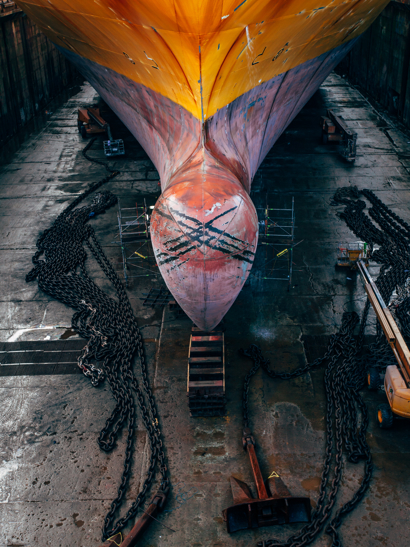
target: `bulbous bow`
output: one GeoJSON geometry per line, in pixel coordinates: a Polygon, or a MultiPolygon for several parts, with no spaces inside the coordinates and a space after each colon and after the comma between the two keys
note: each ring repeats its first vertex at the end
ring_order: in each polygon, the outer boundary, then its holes
{"type": "Polygon", "coordinates": [[[233,173],[216,161],[196,156],[185,169],[174,177],[159,199],[151,217],[151,238],[158,266],[169,289],[180,306],[198,327],[206,331],[212,330],[222,319],[232,305],[245,282],[252,267],[258,239],[258,222],[255,208],[249,196],[233,173]]]}

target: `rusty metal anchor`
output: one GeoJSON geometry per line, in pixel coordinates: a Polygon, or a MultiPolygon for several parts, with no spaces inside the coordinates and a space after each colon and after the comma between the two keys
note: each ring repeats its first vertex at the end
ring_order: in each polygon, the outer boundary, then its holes
{"type": "Polygon", "coordinates": [[[306,497],[293,497],[290,492],[277,473],[273,472],[267,480],[265,485],[255,451],[255,441],[249,428],[244,428],[243,433],[243,447],[248,452],[259,498],[254,498],[247,484],[233,477],[230,479],[234,502],[232,506],[223,511],[223,517],[227,524],[227,531],[231,533],[241,530],[288,523],[309,522],[311,515],[310,499],[306,497]]]}
{"type": "Polygon", "coordinates": [[[158,512],[162,511],[165,504],[168,491],[168,488],[166,491],[160,490],[156,493],[147,509],[139,519],[126,537],[122,541],[122,534],[118,533],[105,541],[101,547],[134,547],[150,523],[154,520],[158,512]]]}

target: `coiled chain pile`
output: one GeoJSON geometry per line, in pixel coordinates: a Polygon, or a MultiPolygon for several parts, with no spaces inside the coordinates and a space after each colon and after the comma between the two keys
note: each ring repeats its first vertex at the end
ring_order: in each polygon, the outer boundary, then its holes
{"type": "MultiPolygon", "coordinates": [[[[253,344],[242,353],[253,361],[253,365],[245,379],[243,391],[243,411],[244,427],[249,427],[248,400],[250,381],[261,366],[270,378],[286,380],[300,376],[322,365],[326,365],[324,376],[326,400],[326,449],[318,500],[310,523],[283,542],[273,539],[258,543],[258,547],[301,547],[311,544],[324,528],[332,540],[331,547],[342,547],[338,530],[344,516],[351,512],[363,498],[370,483],[373,468],[372,459],[366,436],[369,420],[366,406],[360,394],[365,384],[366,368],[375,365],[384,370],[388,364],[395,362],[390,348],[378,324],[376,343],[370,347],[367,355],[363,356],[364,333],[370,305],[367,299],[362,315],[358,336],[354,336],[355,327],[359,324],[359,316],[354,312],[344,313],[340,330],[331,337],[326,353],[323,357],[290,373],[278,373],[271,369],[269,360],[265,359],[260,348],[253,344]],[[348,461],[354,463],[364,460],[364,470],[362,482],[352,498],[332,515],[342,478],[344,453],[348,461]]],[[[332,205],[346,205],[345,210],[338,214],[359,239],[368,243],[372,252],[372,260],[381,264],[380,274],[375,282],[386,304],[395,293],[392,309],[400,323],[401,331],[406,338],[410,333],[410,305],[409,286],[410,254],[409,250],[410,236],[410,226],[384,204],[369,190],[358,191],[356,186],[337,190],[332,205]],[[366,202],[360,199],[361,195],[367,198],[372,206],[369,211],[369,216],[365,215],[366,202]]]]}
{"type": "Polygon", "coordinates": [[[101,449],[108,452],[113,449],[123,428],[128,426],[124,465],[118,493],[105,519],[103,530],[103,541],[121,531],[128,521],[135,516],[143,503],[154,479],[158,465],[161,476],[161,490],[167,492],[169,482],[166,459],[163,449],[155,401],[149,384],[143,340],[123,285],[97,240],[94,230],[88,223],[90,218],[103,213],[117,202],[117,198],[110,192],[106,191],[97,193],[89,205],[77,207],[85,198],[118,174],[102,162],[87,157],[86,153],[93,141],[83,149],[83,155],[91,161],[102,164],[110,173],[107,177],[92,185],[72,202],[57,218],[53,225],[43,233],[37,242],[37,250],[32,260],[35,266],[26,276],[26,281],[37,279],[39,288],[52,297],[76,310],[72,318],[72,328],[87,342],[78,363],[85,375],[89,377],[95,387],[107,377],[116,405],[99,436],[98,442],[101,449]],[[135,395],[141,412],[142,420],[147,431],[151,453],[148,469],[141,491],[124,516],[115,522],[116,513],[123,502],[131,470],[136,424],[135,395]],[[94,283],[87,273],[85,266],[87,256],[84,244],[94,256],[105,275],[115,289],[117,300],[109,296],[94,283]],[[133,371],[134,354],[138,357],[142,388],[133,371]],[[103,362],[99,368],[95,362],[103,362]]]}
{"type": "MultiPolygon", "coordinates": [[[[155,403],[149,383],[142,337],[122,283],[102,249],[88,220],[95,215],[101,214],[116,203],[116,197],[108,191],[97,193],[89,205],[76,207],[89,195],[118,174],[104,165],[111,174],[90,187],[67,207],[37,241],[37,250],[33,258],[34,267],[26,277],[27,282],[37,279],[40,290],[76,310],[72,319],[72,327],[82,337],[88,340],[78,364],[95,387],[107,377],[116,405],[113,413],[107,420],[98,440],[101,449],[108,452],[113,449],[120,433],[127,423],[128,432],[123,473],[117,495],[104,521],[103,540],[118,533],[137,512],[145,499],[159,465],[162,491],[168,491],[169,480],[155,403]],[[136,422],[134,398],[136,394],[151,450],[150,463],[142,489],[124,516],[114,522],[116,513],[124,499],[131,469],[136,422]],[[87,256],[84,243],[116,290],[117,301],[110,297],[93,282],[87,273],[85,266],[87,256]],[[140,363],[141,388],[132,368],[135,353],[140,363]],[[101,368],[96,366],[95,362],[102,362],[101,368]]],[[[371,347],[366,361],[362,355],[365,328],[370,303],[366,300],[358,336],[354,336],[355,327],[360,323],[356,312],[344,313],[340,330],[331,337],[326,353],[323,357],[290,373],[278,373],[271,369],[269,361],[263,357],[261,349],[254,345],[242,353],[254,361],[244,383],[243,398],[244,427],[249,427],[248,398],[251,379],[261,366],[272,379],[292,379],[326,364],[324,379],[326,398],[326,450],[318,501],[310,523],[283,542],[273,539],[259,543],[258,547],[303,547],[313,542],[323,529],[332,537],[332,547],[341,547],[338,529],[344,516],[354,509],[364,496],[371,480],[373,465],[366,435],[369,420],[366,406],[360,394],[365,382],[365,370],[369,365],[384,368],[394,359],[378,325],[377,342],[371,347]],[[363,480],[352,498],[332,515],[343,473],[343,453],[350,462],[364,461],[363,480]]],[[[410,226],[378,199],[373,192],[351,187],[337,190],[332,205],[346,205],[339,215],[358,238],[368,243],[372,252],[372,260],[382,264],[376,283],[386,304],[392,299],[392,308],[405,338],[410,336],[410,289],[408,281],[410,268],[410,226]],[[365,213],[366,204],[361,198],[366,197],[371,204],[368,217],[365,213]]],[[[92,162],[86,154],[93,141],[82,152],[92,162]]]]}

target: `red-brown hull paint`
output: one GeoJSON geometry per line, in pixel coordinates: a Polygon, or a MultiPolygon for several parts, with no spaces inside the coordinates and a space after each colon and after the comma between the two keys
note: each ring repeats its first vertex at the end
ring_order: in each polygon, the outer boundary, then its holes
{"type": "Polygon", "coordinates": [[[248,276],[252,265],[257,245],[258,233],[258,221],[255,208],[248,194],[233,173],[206,151],[199,150],[189,163],[172,178],[167,188],[158,201],[151,218],[151,238],[158,265],[162,275],[176,300],[195,324],[204,330],[212,330],[219,322],[232,305],[248,276]]]}
{"type": "Polygon", "coordinates": [[[204,330],[210,330],[218,324],[231,306],[249,275],[257,245],[258,226],[256,212],[248,194],[256,171],[273,144],[331,71],[353,46],[355,39],[256,87],[235,100],[206,121],[204,126],[186,110],[169,99],[110,70],[67,51],[63,50],[144,147],[160,174],[162,193],[152,215],[151,236],[158,265],[165,282],[177,301],[197,326],[204,330]]]}
{"type": "Polygon", "coordinates": [[[246,189],[250,192],[252,180],[265,157],[276,141],[334,68],[353,46],[356,40],[352,41],[301,65],[256,87],[219,111],[206,122],[206,145],[213,155],[228,166],[238,177],[246,189]]]}

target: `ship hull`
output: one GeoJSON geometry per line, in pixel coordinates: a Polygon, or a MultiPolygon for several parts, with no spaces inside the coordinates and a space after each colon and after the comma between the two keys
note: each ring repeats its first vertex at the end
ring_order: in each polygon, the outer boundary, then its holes
{"type": "Polygon", "coordinates": [[[249,196],[252,181],[263,159],[278,138],[332,70],[353,46],[356,40],[352,41],[305,63],[254,88],[219,111],[207,120],[203,132],[201,124],[193,115],[177,104],[150,89],[138,84],[115,72],[62,49],[63,53],[72,61],[119,117],[145,149],[160,174],[162,194],[154,210],[151,221],[151,238],[158,265],[165,282],[179,304],[196,325],[205,330],[211,330],[218,324],[234,302],[249,275],[257,247],[258,225],[257,215],[249,196]]]}
{"type": "Polygon", "coordinates": [[[217,325],[234,301],[249,274],[255,254],[258,234],[257,214],[249,196],[252,181],[260,164],[277,139],[326,77],[378,15],[389,0],[170,0],[100,0],[93,2],[78,0],[20,0],[19,4],[90,82],[143,146],[159,172],[162,192],[151,218],[151,237],[158,265],[165,281],[178,302],[198,327],[208,331],[217,325]]]}
{"type": "Polygon", "coordinates": [[[201,122],[183,107],[149,88],[137,83],[118,73],[57,46],[60,50],[76,67],[123,122],[143,147],[159,172],[162,192],[166,189],[173,175],[182,168],[202,145],[217,159],[236,175],[248,193],[257,170],[268,152],[286,128],[331,72],[356,43],[355,39],[340,46],[267,81],[239,97],[205,121],[203,132],[201,122]]]}

